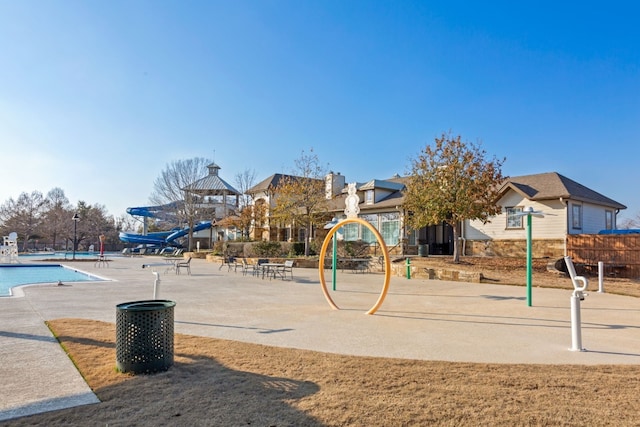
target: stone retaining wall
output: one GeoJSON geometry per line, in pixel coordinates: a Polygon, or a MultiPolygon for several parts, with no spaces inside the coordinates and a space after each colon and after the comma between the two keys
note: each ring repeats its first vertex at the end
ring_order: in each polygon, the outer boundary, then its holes
{"type": "MultiPolygon", "coordinates": [[[[510,257],[526,257],[526,240],[508,240],[467,240],[465,244],[465,256],[487,256],[510,257]]],[[[564,239],[533,239],[531,243],[533,258],[560,258],[564,257],[565,245],[564,239]]]]}

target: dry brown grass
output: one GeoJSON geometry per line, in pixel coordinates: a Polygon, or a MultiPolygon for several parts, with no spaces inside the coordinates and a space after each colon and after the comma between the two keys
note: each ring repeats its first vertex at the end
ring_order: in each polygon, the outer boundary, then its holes
{"type": "Polygon", "coordinates": [[[352,426],[457,425],[640,425],[640,407],[636,394],[640,386],[640,366],[566,366],[457,363],[345,356],[176,334],[175,339],[175,365],[165,373],[133,376],[115,372],[115,324],[79,319],[60,319],[48,323],[102,403],[41,414],[10,421],[11,425],[202,426],[352,426]]]}
{"type": "MultiPolygon", "coordinates": [[[[572,366],[484,364],[355,357],[175,334],[175,364],[169,371],[152,375],[132,376],[115,372],[115,325],[83,319],[59,319],[48,323],[102,403],[46,413],[9,421],[3,424],[21,426],[32,425],[63,426],[75,425],[142,426],[334,426],[475,425],[568,425],[640,425],[640,404],[637,395],[640,384],[640,366],[572,366]]],[[[480,271],[493,283],[525,285],[525,260],[466,258],[458,268],[480,271]]],[[[546,271],[547,260],[534,260],[534,286],[571,288],[570,280],[546,271]]],[[[638,281],[606,278],[606,291],[640,296],[638,281]]],[[[427,258],[426,263],[452,266],[447,258],[427,258]]]]}
{"type": "MultiPolygon", "coordinates": [[[[460,264],[453,264],[451,257],[428,257],[426,258],[414,258],[412,265],[421,267],[442,268],[481,272],[485,278],[484,282],[498,284],[526,286],[526,258],[485,257],[462,257],[460,264]]],[[[550,259],[532,259],[532,284],[536,287],[571,289],[573,288],[569,278],[547,269],[550,259]]],[[[640,280],[634,279],[606,276],[604,282],[605,292],[610,293],[640,297],[640,280]]],[[[577,272],[586,276],[589,281],[589,290],[594,291],[598,289],[598,276],[581,270],[577,272]]]]}

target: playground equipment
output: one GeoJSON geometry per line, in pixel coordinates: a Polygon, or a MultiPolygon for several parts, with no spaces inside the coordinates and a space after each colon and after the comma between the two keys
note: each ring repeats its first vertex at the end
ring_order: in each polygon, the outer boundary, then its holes
{"type": "Polygon", "coordinates": [[[588,283],[587,279],[582,276],[577,276],[573,263],[570,256],[565,256],[564,258],[574,289],[570,300],[571,306],[571,320],[572,342],[571,351],[586,351],[582,346],[581,331],[581,321],[580,302],[584,299],[586,295],[585,291],[587,287],[588,283]],[[583,285],[581,287],[578,282],[579,282],[583,285]]]}
{"type": "MultiPolygon", "coordinates": [[[[324,261],[328,245],[333,239],[335,242],[335,235],[340,228],[347,224],[352,223],[360,224],[368,228],[374,235],[379,244],[384,256],[384,269],[385,275],[383,287],[378,299],[374,305],[365,314],[374,314],[382,304],[388,291],[390,281],[391,273],[389,253],[383,238],[377,229],[367,221],[357,218],[359,198],[356,193],[355,183],[348,184],[348,195],[345,201],[346,206],[345,211],[347,218],[335,223],[325,238],[320,251],[319,260],[319,274],[323,294],[330,305],[334,309],[339,310],[339,308],[332,299],[327,288],[324,273],[324,261]]],[[[334,272],[333,279],[335,285],[336,256],[335,258],[336,251],[334,245],[334,261],[332,267],[334,272]]]]}
{"type": "Polygon", "coordinates": [[[8,236],[3,236],[3,244],[0,248],[0,262],[5,263],[18,263],[17,233],[12,231],[8,236]]]}

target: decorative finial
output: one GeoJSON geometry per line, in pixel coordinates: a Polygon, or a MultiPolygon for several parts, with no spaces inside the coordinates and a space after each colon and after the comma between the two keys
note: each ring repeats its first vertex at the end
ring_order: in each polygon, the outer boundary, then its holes
{"type": "Polygon", "coordinates": [[[346,198],[345,203],[346,207],[344,211],[345,215],[349,218],[357,218],[358,214],[360,210],[358,204],[359,206],[359,197],[357,194],[356,183],[348,183],[348,195],[346,198]]]}

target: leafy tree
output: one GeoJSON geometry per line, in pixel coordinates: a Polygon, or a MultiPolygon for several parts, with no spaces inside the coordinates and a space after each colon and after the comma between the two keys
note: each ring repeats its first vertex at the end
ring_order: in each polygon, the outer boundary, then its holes
{"type": "Polygon", "coordinates": [[[323,223],[327,216],[327,201],[325,191],[324,177],[327,171],[320,166],[318,157],[311,149],[308,155],[303,151],[300,157],[295,160],[295,167],[292,176],[284,176],[275,190],[275,202],[271,213],[271,217],[283,224],[291,225],[292,229],[299,227],[305,227],[305,256],[309,256],[309,241],[315,224],[323,223]]]}
{"type": "Polygon", "coordinates": [[[500,170],[505,159],[500,160],[493,157],[490,161],[486,157],[486,152],[477,145],[462,141],[460,136],[454,137],[450,134],[442,134],[432,146],[427,145],[412,162],[410,175],[406,184],[403,207],[408,213],[407,224],[414,229],[445,222],[452,226],[454,237],[454,262],[460,262],[458,225],[465,220],[479,220],[487,223],[490,217],[500,213],[501,209],[497,202],[499,198],[499,188],[504,179],[500,170]]]}
{"type": "Polygon", "coordinates": [[[207,167],[212,161],[199,157],[190,159],[173,161],[166,166],[154,183],[154,189],[150,198],[151,202],[160,205],[165,205],[172,204],[176,207],[175,216],[180,223],[187,222],[189,229],[188,244],[190,252],[193,248],[193,227],[197,219],[198,213],[201,218],[204,214],[201,202],[201,197],[194,193],[186,190],[190,185],[207,174],[207,167]]]}

